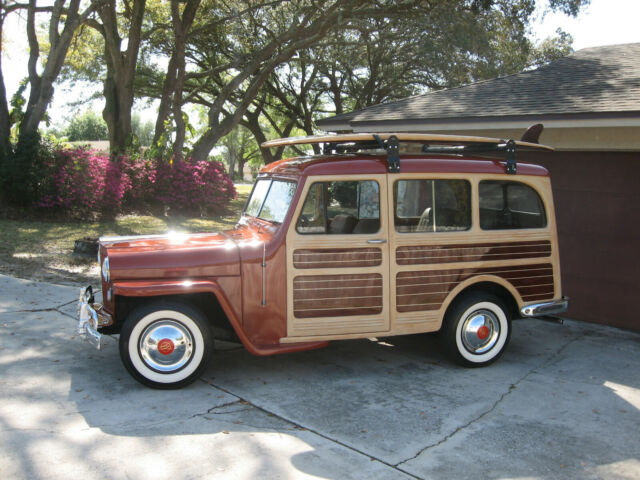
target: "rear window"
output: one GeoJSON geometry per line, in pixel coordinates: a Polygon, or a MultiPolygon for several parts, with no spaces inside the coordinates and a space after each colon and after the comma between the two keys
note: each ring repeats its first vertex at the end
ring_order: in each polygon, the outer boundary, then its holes
{"type": "Polygon", "coordinates": [[[480,181],[479,188],[480,225],[483,230],[541,228],[547,227],[547,220],[544,205],[538,193],[531,187],[523,183],[511,181],[495,181],[480,181]]]}

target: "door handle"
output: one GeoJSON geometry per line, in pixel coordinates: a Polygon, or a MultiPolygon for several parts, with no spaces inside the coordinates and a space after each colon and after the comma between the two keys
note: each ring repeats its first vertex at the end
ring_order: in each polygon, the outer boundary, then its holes
{"type": "Polygon", "coordinates": [[[383,244],[387,242],[387,240],[385,239],[371,239],[366,241],[368,242],[366,243],[373,244],[383,244]]]}

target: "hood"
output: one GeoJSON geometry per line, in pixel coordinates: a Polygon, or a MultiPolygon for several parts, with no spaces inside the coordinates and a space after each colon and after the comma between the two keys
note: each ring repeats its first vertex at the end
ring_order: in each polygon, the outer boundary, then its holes
{"type": "Polygon", "coordinates": [[[218,233],[188,234],[173,233],[162,235],[115,237],[100,237],[101,254],[104,259],[105,253],[109,258],[111,281],[138,279],[166,279],[229,276],[240,275],[240,260],[237,243],[225,232],[218,233]]]}

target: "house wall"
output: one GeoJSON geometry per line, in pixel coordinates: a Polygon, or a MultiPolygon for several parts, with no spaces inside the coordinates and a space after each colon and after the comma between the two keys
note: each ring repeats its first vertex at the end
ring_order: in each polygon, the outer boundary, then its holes
{"type": "Polygon", "coordinates": [[[564,294],[570,297],[570,308],[567,317],[640,331],[640,220],[640,152],[545,152],[519,154],[518,160],[544,165],[551,173],[560,245],[562,288],[564,294]]]}

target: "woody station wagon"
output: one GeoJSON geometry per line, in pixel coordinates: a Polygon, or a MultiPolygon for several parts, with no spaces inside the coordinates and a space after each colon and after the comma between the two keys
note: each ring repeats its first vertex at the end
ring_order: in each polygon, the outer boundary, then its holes
{"type": "Polygon", "coordinates": [[[82,290],[79,301],[79,332],[100,349],[102,334],[119,333],[120,356],[127,370],[141,383],[156,388],[177,388],[193,382],[206,369],[215,338],[239,340],[253,355],[269,355],[324,347],[330,341],[439,331],[445,348],[454,360],[466,366],[484,366],[496,360],[505,349],[511,335],[511,319],[563,312],[569,301],[561,295],[558,247],[551,184],[547,169],[514,161],[518,150],[549,149],[536,143],[498,139],[422,134],[351,134],[281,139],[263,143],[265,148],[296,144],[323,144],[323,154],[282,160],[262,168],[235,229],[213,233],[100,238],[100,251],[103,303],[95,303],[91,287],[82,290]]]}

